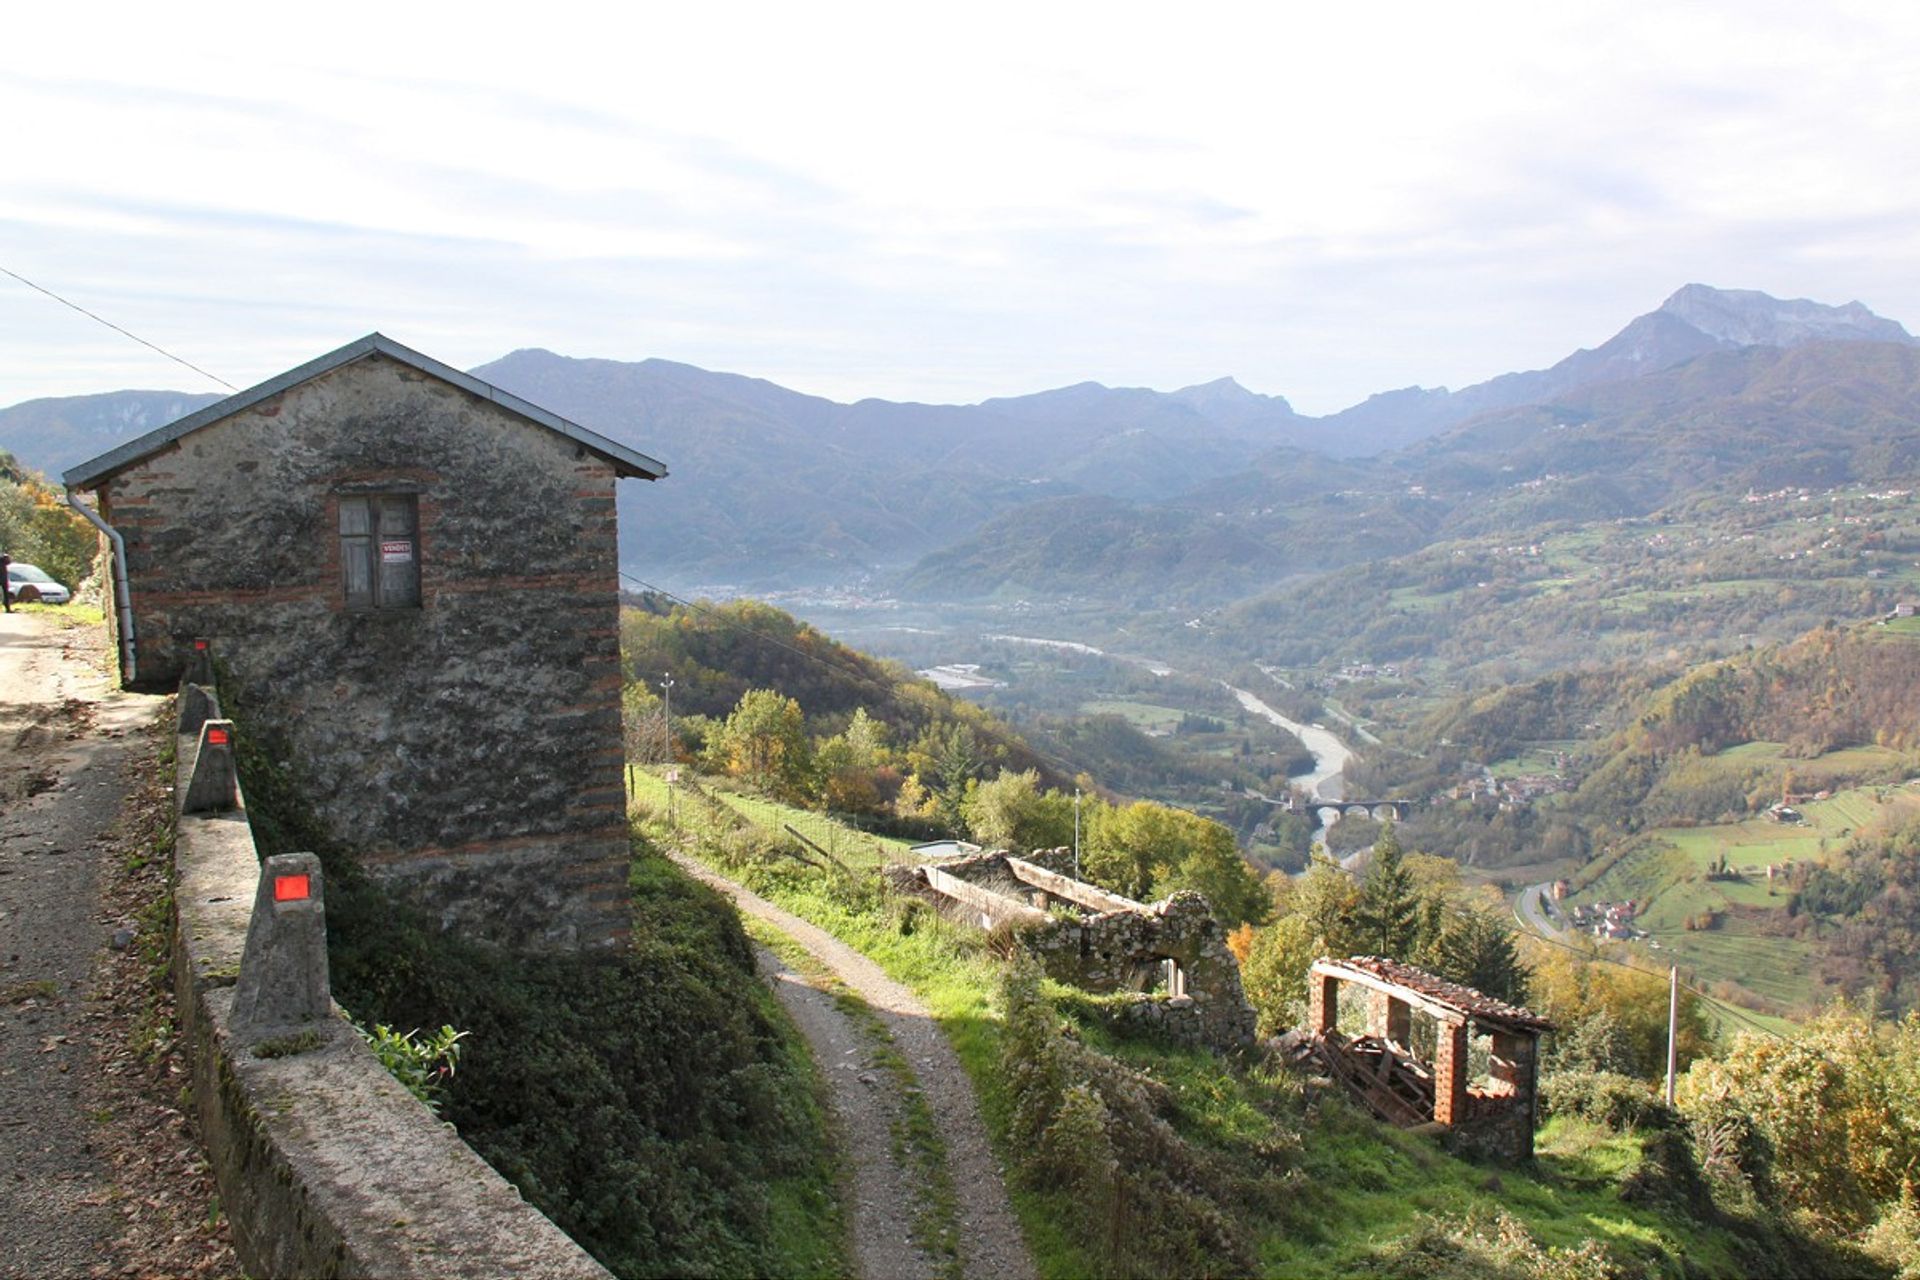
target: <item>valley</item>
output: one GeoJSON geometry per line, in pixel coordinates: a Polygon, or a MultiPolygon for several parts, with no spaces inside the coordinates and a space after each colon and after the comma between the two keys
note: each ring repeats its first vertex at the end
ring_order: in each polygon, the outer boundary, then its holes
{"type": "MultiPolygon", "coordinates": [[[[1483,1252],[1517,1240],[1538,1268],[1633,1255],[1656,1268],[1704,1243],[1714,1274],[1741,1274],[1774,1246],[1803,1261],[1829,1237],[1776,1227],[1779,1205],[1818,1203],[1806,1180],[1782,1190],[1721,1165],[1692,1192],[1734,1078],[1748,1123],[1785,1136],[1794,1117],[1741,1032],[1844,1047],[1913,1026],[1920,987],[1920,351],[1902,328],[1865,312],[1690,286],[1595,349],[1459,391],[1407,389],[1317,420],[1226,380],[1167,393],[1086,385],[964,406],[829,402],[738,375],[520,351],[481,369],[488,378],[668,459],[670,479],[620,503],[622,713],[637,885],[667,902],[685,859],[870,955],[951,1040],[1001,1155],[1014,1151],[1013,1203],[1042,1274],[1085,1274],[1147,1247],[1157,1268],[1346,1274],[1383,1256],[1370,1228],[1319,1225],[1315,1208],[1374,1214],[1405,1262],[1425,1247],[1483,1252]],[[1198,891],[1235,956],[1262,1037],[1305,1025],[1305,968],[1320,954],[1392,956],[1552,1017],[1540,1161],[1504,1195],[1464,1192],[1468,1167],[1316,1101],[1312,1087],[1113,1030],[1111,1005],[1053,983],[1027,988],[998,934],[893,895],[879,873],[916,861],[915,844],[957,839],[1025,854],[1071,846],[1088,881],[1144,904],[1198,891]],[[1622,1121],[1664,1065],[1666,967],[1681,981],[1680,1060],[1695,1067],[1687,1120],[1622,1121]],[[1130,1237],[1054,1183],[1065,1175],[1113,1201],[1174,1207],[1130,1237]],[[1425,1228],[1368,1179],[1449,1216],[1425,1228]],[[1351,1179],[1317,1149],[1357,1152],[1366,1177],[1351,1179]]],[[[35,465],[179,407],[177,396],[126,394],[0,409],[0,440],[35,465]]],[[[933,1175],[917,1196],[916,1266],[944,1267],[956,1221],[933,1175]]],[[[1864,1170],[1841,1240],[1896,1211],[1878,1167],[1864,1170]]],[[[9,464],[14,529],[58,494],[9,464]]],[[[1826,1170],[1783,1137],[1782,1166],[1826,1170]]],[[[911,1069],[896,1128],[917,1124],[911,1069]]]]}

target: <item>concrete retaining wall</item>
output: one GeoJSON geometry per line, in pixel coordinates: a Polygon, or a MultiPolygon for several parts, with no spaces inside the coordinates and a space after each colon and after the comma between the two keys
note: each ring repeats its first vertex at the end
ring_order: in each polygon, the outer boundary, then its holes
{"type": "MultiPolygon", "coordinates": [[[[609,1274],[439,1121],[383,1068],[339,1010],[307,1035],[253,1043],[235,1040],[228,1017],[259,874],[259,861],[243,807],[235,813],[177,818],[173,972],[182,1031],[189,1047],[196,1110],[241,1262],[249,1274],[279,1277],[526,1277],[606,1280],[609,1274]]],[[[198,741],[180,736],[177,795],[185,795],[198,741]]]]}

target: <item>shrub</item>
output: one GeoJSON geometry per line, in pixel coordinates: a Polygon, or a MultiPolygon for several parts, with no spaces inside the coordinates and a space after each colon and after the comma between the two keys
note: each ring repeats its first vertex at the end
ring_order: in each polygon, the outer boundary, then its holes
{"type": "Polygon", "coordinates": [[[1920,1034],[1920,1014],[1889,1024],[1877,1024],[1861,1014],[1840,1005],[1809,1024],[1792,1040],[1746,1033],[1720,1060],[1696,1063],[1683,1082],[1682,1104],[1703,1114],[1724,1099],[1748,1114],[1773,1148],[1772,1171],[1784,1203],[1847,1229],[1865,1228],[1902,1200],[1907,1187],[1920,1178],[1920,1034]]]}
{"type": "Polygon", "coordinates": [[[1677,1211],[1699,1220],[1708,1220],[1714,1215],[1714,1205],[1710,1190],[1700,1171],[1689,1136],[1682,1128],[1663,1128],[1644,1134],[1641,1143],[1641,1156],[1637,1165],[1624,1172],[1619,1183],[1620,1198],[1628,1203],[1677,1211]]]}
{"type": "Polygon", "coordinates": [[[1635,1078],[1608,1071],[1562,1071],[1546,1076],[1542,1082],[1543,1107],[1548,1115],[1578,1117],[1616,1132],[1673,1130],[1682,1126],[1679,1114],[1665,1105],[1649,1086],[1635,1078]]]}
{"type": "Polygon", "coordinates": [[[1897,1203],[1887,1210],[1866,1234],[1863,1244],[1867,1253],[1886,1264],[1898,1280],[1920,1280],[1920,1200],[1913,1185],[1908,1185],[1897,1203]]]}
{"type": "Polygon", "coordinates": [[[1688,1109],[1686,1115],[1699,1166],[1730,1203],[1742,1203],[1745,1208],[1771,1208],[1778,1199],[1773,1174],[1774,1152],[1772,1143],[1753,1116],[1731,1099],[1723,1097],[1704,1101],[1688,1109]]]}
{"type": "Polygon", "coordinates": [[[1531,1234],[1523,1222],[1502,1210],[1489,1215],[1476,1212],[1457,1217],[1427,1217],[1412,1232],[1377,1249],[1363,1265],[1364,1274],[1390,1280],[1619,1280],[1636,1273],[1597,1241],[1589,1240],[1575,1248],[1545,1246],[1531,1234]]]}
{"type": "Polygon", "coordinates": [[[1009,1146],[1018,1153],[1014,1175],[1036,1191],[1064,1194],[1059,1213],[1068,1232],[1086,1249],[1102,1275],[1180,1276],[1250,1272],[1256,1267],[1231,1178],[1176,1133],[1164,1116],[1175,1108],[1165,1087],[1068,1037],[1040,989],[1038,970],[1030,961],[1015,961],[1003,986],[1006,1026],[1002,1042],[1002,1068],[1012,1106],[1009,1146]]]}
{"type": "Polygon", "coordinates": [[[386,1069],[434,1114],[439,1115],[444,1100],[446,1084],[454,1075],[461,1047],[459,1042],[468,1034],[446,1025],[422,1039],[418,1030],[397,1033],[384,1023],[375,1023],[371,1031],[357,1022],[354,1026],[386,1069]]]}

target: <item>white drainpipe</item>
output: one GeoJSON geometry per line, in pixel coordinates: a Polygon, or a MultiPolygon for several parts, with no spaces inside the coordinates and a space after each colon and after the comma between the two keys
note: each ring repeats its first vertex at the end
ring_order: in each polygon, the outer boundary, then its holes
{"type": "Polygon", "coordinates": [[[109,539],[112,549],[110,560],[118,625],[123,684],[132,685],[137,678],[137,668],[135,626],[126,567],[124,542],[119,532],[106,523],[97,512],[80,501],[77,493],[69,487],[66,494],[67,503],[109,539]]]}

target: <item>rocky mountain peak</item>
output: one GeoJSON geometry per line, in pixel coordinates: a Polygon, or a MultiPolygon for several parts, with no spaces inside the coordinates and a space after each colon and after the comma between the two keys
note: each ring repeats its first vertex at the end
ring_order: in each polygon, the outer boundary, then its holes
{"type": "Polygon", "coordinates": [[[1898,322],[1880,317],[1856,300],[1837,307],[1802,299],[1782,300],[1756,290],[1724,290],[1693,282],[1681,288],[1664,302],[1658,311],[1678,319],[1711,338],[1737,346],[1762,345],[1788,347],[1815,340],[1866,340],[1912,344],[1916,341],[1898,322]]]}

